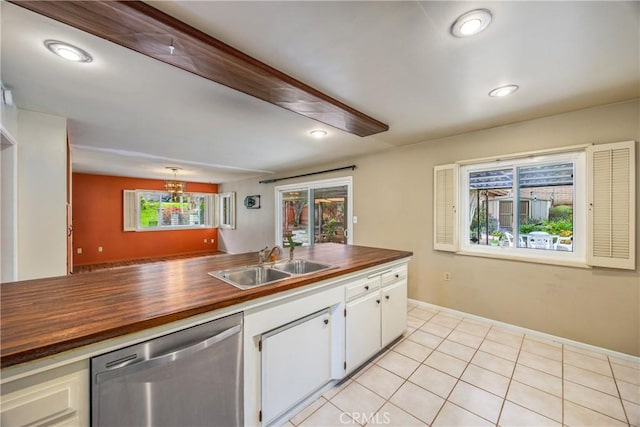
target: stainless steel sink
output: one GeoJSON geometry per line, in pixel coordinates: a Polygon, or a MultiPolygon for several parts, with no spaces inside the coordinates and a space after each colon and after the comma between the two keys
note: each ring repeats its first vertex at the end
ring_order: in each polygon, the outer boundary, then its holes
{"type": "Polygon", "coordinates": [[[273,267],[275,269],[287,272],[293,275],[301,275],[308,274],[330,269],[336,267],[326,264],[324,264],[306,260],[304,259],[295,259],[293,260],[276,262],[273,267]]]}
{"type": "Polygon", "coordinates": [[[288,272],[279,270],[266,266],[250,266],[236,269],[209,272],[210,275],[226,282],[241,289],[248,289],[273,283],[291,277],[288,272]]]}

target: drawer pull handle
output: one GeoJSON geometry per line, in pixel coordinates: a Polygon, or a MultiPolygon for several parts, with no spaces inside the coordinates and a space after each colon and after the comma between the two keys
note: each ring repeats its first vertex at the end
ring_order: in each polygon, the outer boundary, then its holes
{"type": "Polygon", "coordinates": [[[326,326],[329,322],[329,320],[328,319],[324,319],[324,323],[326,326]]]}
{"type": "Polygon", "coordinates": [[[399,274],[395,274],[395,277],[398,278],[400,277],[399,274]]]}
{"type": "Polygon", "coordinates": [[[388,295],[384,297],[388,300],[390,299],[390,296],[388,295]]]}
{"type": "Polygon", "coordinates": [[[381,301],[382,300],[378,299],[376,301],[379,305],[381,301]]]}
{"type": "Polygon", "coordinates": [[[369,290],[369,286],[367,285],[365,286],[364,287],[365,290],[369,290]]]}

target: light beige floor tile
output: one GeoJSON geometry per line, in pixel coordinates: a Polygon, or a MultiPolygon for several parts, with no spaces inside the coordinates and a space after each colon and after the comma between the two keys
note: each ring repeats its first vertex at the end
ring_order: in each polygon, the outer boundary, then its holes
{"type": "Polygon", "coordinates": [[[503,376],[483,368],[473,365],[469,365],[464,372],[460,379],[466,382],[482,389],[488,391],[501,397],[505,397],[509,382],[509,378],[503,376]]]}
{"type": "Polygon", "coordinates": [[[357,413],[372,414],[376,413],[380,407],[384,404],[385,400],[373,392],[354,381],[345,388],[330,400],[330,402],[342,411],[349,414],[357,413]]]}
{"type": "Polygon", "coordinates": [[[536,341],[547,344],[548,345],[557,347],[561,348],[564,346],[561,342],[550,339],[544,338],[534,334],[525,334],[525,339],[535,340],[536,341]]]}
{"type": "Polygon", "coordinates": [[[388,370],[397,375],[403,378],[408,378],[420,364],[420,363],[401,354],[393,351],[392,350],[377,362],[377,365],[388,370]]]}
{"type": "Polygon", "coordinates": [[[562,398],[563,383],[561,378],[528,367],[523,365],[517,364],[514,372],[513,379],[527,385],[549,393],[561,398],[562,398]]]}
{"type": "Polygon", "coordinates": [[[413,309],[407,314],[410,316],[424,320],[428,320],[438,313],[438,312],[419,307],[417,307],[413,309]]]}
{"type": "Polygon", "coordinates": [[[374,366],[374,363],[375,362],[371,361],[366,363],[350,374],[350,378],[354,379],[355,380],[356,379],[372,366],[374,366]]]}
{"type": "Polygon", "coordinates": [[[617,364],[612,364],[611,366],[613,370],[614,376],[617,379],[634,384],[640,385],[640,370],[633,368],[617,364]]]}
{"type": "Polygon", "coordinates": [[[640,360],[628,360],[615,357],[609,355],[609,359],[611,363],[637,369],[640,370],[640,360]]]}
{"type": "Polygon", "coordinates": [[[591,409],[611,417],[622,421],[626,421],[624,411],[620,399],[593,389],[567,381],[564,381],[564,399],[591,409]]]}
{"type": "Polygon", "coordinates": [[[516,381],[512,381],[507,394],[507,400],[517,404],[535,412],[559,422],[562,422],[562,399],[532,387],[523,384],[516,381]]]}
{"type": "Polygon", "coordinates": [[[443,340],[443,338],[437,336],[432,334],[430,334],[421,330],[417,330],[407,337],[408,340],[418,343],[427,347],[436,348],[443,340]]]}
{"type": "Polygon", "coordinates": [[[446,339],[437,347],[438,351],[445,353],[467,362],[471,360],[476,351],[476,349],[446,339]]]}
{"type": "Polygon", "coordinates": [[[609,394],[618,397],[618,390],[613,378],[567,364],[564,367],[564,379],[569,381],[589,387],[609,394]]]}
{"type": "Polygon", "coordinates": [[[640,386],[638,385],[618,380],[616,382],[621,398],[628,401],[638,404],[640,404],[640,386]]]}
{"type": "Polygon", "coordinates": [[[422,331],[444,338],[450,334],[453,328],[445,326],[429,321],[424,324],[420,329],[422,331]]]}
{"type": "Polygon", "coordinates": [[[568,364],[599,373],[605,375],[612,376],[612,372],[608,360],[592,357],[581,353],[577,353],[565,347],[564,356],[563,360],[565,364],[568,364]]]}
{"type": "Polygon", "coordinates": [[[562,362],[563,355],[562,348],[560,347],[549,345],[542,342],[529,339],[524,339],[522,346],[522,350],[534,354],[558,361],[562,362]]]}
{"type": "Polygon", "coordinates": [[[427,347],[412,341],[408,340],[402,340],[393,350],[397,352],[417,361],[422,362],[433,350],[433,348],[427,347]]]}
{"type": "Polygon", "coordinates": [[[599,359],[606,360],[607,358],[606,354],[599,352],[594,351],[579,347],[573,346],[565,343],[564,347],[564,351],[570,351],[576,353],[582,354],[588,356],[599,359]]]}
{"type": "Polygon", "coordinates": [[[472,359],[471,363],[502,375],[507,377],[511,377],[515,366],[515,362],[510,361],[491,354],[480,351],[478,351],[472,359]]]}
{"type": "Polygon", "coordinates": [[[518,356],[518,349],[486,339],[485,339],[481,346],[480,345],[480,350],[512,361],[516,360],[518,356]]]}
{"type": "Polygon", "coordinates": [[[430,319],[431,322],[439,324],[447,327],[454,328],[463,320],[462,317],[457,316],[441,312],[430,319]]]}
{"type": "Polygon", "coordinates": [[[447,401],[431,426],[440,426],[444,427],[459,426],[493,426],[494,424],[470,412],[455,405],[447,401]]]}
{"type": "Polygon", "coordinates": [[[389,371],[378,366],[374,365],[359,377],[355,380],[357,382],[370,390],[387,399],[401,386],[404,381],[404,379],[394,374],[389,371]]]}
{"type": "Polygon", "coordinates": [[[348,414],[328,402],[300,424],[300,426],[307,427],[321,427],[350,425],[354,426],[357,425],[348,414]]]}
{"type": "Polygon", "coordinates": [[[410,382],[407,382],[391,397],[390,402],[417,418],[426,423],[431,424],[436,415],[444,403],[445,400],[430,392],[410,382]]]}
{"type": "Polygon", "coordinates": [[[541,356],[536,355],[525,351],[521,351],[517,363],[519,364],[560,377],[562,377],[562,363],[558,361],[554,360],[541,356]]]}
{"type": "Polygon", "coordinates": [[[448,399],[450,401],[465,409],[494,423],[496,423],[498,419],[502,405],[503,399],[495,395],[464,382],[458,382],[448,399]]]}
{"type": "Polygon", "coordinates": [[[352,378],[347,378],[340,383],[325,392],[322,396],[326,399],[330,399],[352,382],[352,378]]]}
{"type": "Polygon", "coordinates": [[[487,335],[486,338],[499,343],[518,349],[521,347],[524,335],[525,334],[518,334],[503,328],[493,326],[487,335]]]}
{"type": "Polygon", "coordinates": [[[434,368],[442,371],[458,379],[466,367],[467,362],[461,360],[440,352],[436,350],[423,363],[434,368]]]}
{"type": "Polygon", "coordinates": [[[312,402],[307,406],[290,419],[290,421],[293,425],[297,425],[302,422],[327,402],[326,398],[320,397],[312,402]]]}
{"type": "Polygon", "coordinates": [[[564,403],[564,424],[573,427],[622,427],[627,425],[627,424],[581,406],[566,400],[564,403]]]}
{"type": "Polygon", "coordinates": [[[374,418],[365,425],[370,426],[380,426],[382,425],[392,427],[403,427],[424,426],[428,425],[398,407],[388,402],[378,411],[374,418]]]}
{"type": "Polygon", "coordinates": [[[636,427],[640,427],[640,405],[624,400],[623,403],[625,410],[626,414],[631,425],[636,427]]]}
{"type": "Polygon", "coordinates": [[[295,425],[289,421],[285,422],[287,423],[282,424],[282,426],[280,427],[292,427],[295,425]]]}
{"type": "Polygon", "coordinates": [[[407,301],[407,311],[409,311],[414,308],[418,307],[418,304],[415,303],[410,301],[407,301]]]}
{"type": "Polygon", "coordinates": [[[411,376],[408,380],[417,385],[441,397],[446,399],[458,380],[451,376],[429,366],[421,365],[411,376]]]}
{"type": "Polygon", "coordinates": [[[464,319],[455,329],[458,331],[464,332],[469,334],[478,336],[484,338],[491,327],[488,325],[466,319],[464,319]]]}
{"type": "Polygon", "coordinates": [[[466,333],[458,330],[454,330],[446,339],[477,349],[481,345],[483,338],[479,336],[466,333]]]}
{"type": "Polygon", "coordinates": [[[422,319],[408,315],[407,318],[407,323],[408,327],[413,328],[419,328],[423,325],[424,325],[426,321],[422,319]]]}
{"type": "Polygon", "coordinates": [[[561,424],[557,422],[516,404],[508,401],[505,401],[498,424],[502,427],[518,426],[527,427],[534,426],[538,427],[555,426],[561,427],[561,424]]]}

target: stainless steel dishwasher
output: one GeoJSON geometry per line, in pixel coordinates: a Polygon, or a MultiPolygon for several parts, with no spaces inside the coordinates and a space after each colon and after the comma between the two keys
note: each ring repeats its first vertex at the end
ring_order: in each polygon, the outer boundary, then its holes
{"type": "Polygon", "coordinates": [[[243,321],[242,312],[230,316],[160,337],[106,354],[91,359],[92,398],[91,421],[93,427],[112,427],[165,426],[169,427],[214,426],[229,427],[243,425],[243,370],[242,335],[243,321]]]}

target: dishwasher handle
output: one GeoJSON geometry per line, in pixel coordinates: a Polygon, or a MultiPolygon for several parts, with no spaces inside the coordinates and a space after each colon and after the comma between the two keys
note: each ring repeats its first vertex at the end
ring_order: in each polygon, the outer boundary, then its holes
{"type": "Polygon", "coordinates": [[[137,372],[170,362],[174,362],[204,350],[221,341],[242,331],[242,325],[236,325],[193,345],[186,347],[145,360],[130,363],[120,364],[106,371],[96,374],[96,383],[127,374],[137,372]]]}

